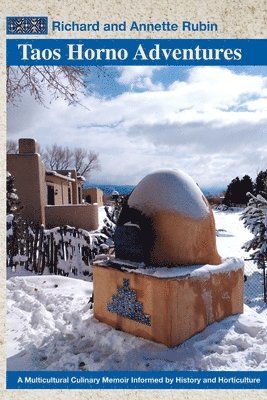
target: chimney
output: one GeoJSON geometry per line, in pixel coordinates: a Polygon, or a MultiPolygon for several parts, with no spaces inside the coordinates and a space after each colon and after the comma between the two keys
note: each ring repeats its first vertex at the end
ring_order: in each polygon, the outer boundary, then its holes
{"type": "Polygon", "coordinates": [[[19,139],[19,154],[34,154],[38,153],[38,145],[36,140],[31,138],[23,138],[19,139]]]}

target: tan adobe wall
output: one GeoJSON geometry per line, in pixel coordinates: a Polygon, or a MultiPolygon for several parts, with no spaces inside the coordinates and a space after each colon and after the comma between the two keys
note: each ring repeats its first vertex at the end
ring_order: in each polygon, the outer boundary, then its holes
{"type": "Polygon", "coordinates": [[[79,204],[82,202],[80,201],[79,200],[79,187],[81,186],[79,182],[77,180],[77,172],[73,170],[71,172],[71,178],[75,179],[75,182],[72,182],[72,200],[73,204],[79,204]]]}
{"type": "MultiPolygon", "coordinates": [[[[214,321],[219,321],[230,315],[243,312],[243,288],[244,282],[242,261],[239,265],[232,268],[219,268],[216,273],[206,271],[207,266],[203,266],[204,272],[194,276],[194,272],[188,276],[180,276],[173,278],[160,278],[139,273],[123,271],[117,269],[96,264],[93,267],[94,295],[94,317],[100,321],[108,324],[115,328],[136,336],[162,343],[168,346],[176,346],[197,333],[203,330],[214,321]],[[141,303],[143,308],[142,313],[150,319],[150,324],[141,323],[137,320],[124,317],[115,312],[108,311],[108,306],[114,301],[114,297],[118,294],[118,290],[122,288],[124,279],[129,280],[129,288],[136,292],[136,301],[141,303]]],[[[132,313],[132,303],[129,307],[129,296],[120,294],[118,298],[123,310],[128,310],[132,313]]],[[[201,271],[201,267],[195,267],[196,272],[201,271]]],[[[210,266],[210,270],[214,271],[215,266],[210,266]]]]}
{"type": "Polygon", "coordinates": [[[89,188],[87,189],[83,189],[82,194],[83,192],[83,199],[87,202],[91,204],[96,203],[98,203],[98,206],[102,206],[103,204],[103,192],[101,189],[97,188],[89,188]],[[85,199],[88,197],[88,195],[91,201],[86,201],[89,200],[89,199],[85,199]]]}
{"type": "Polygon", "coordinates": [[[72,193],[72,183],[65,179],[61,178],[58,176],[51,175],[47,175],[46,177],[46,181],[47,185],[51,185],[54,187],[55,195],[54,197],[55,201],[55,205],[60,205],[65,204],[65,205],[69,204],[68,197],[68,189],[70,186],[71,192],[71,198],[73,198],[72,193]]]}
{"type": "Polygon", "coordinates": [[[59,206],[46,206],[45,209],[46,223],[46,227],[50,228],[53,227],[67,225],[72,226],[76,228],[81,228],[89,231],[98,229],[98,205],[61,205],[59,206]]]}
{"type": "Polygon", "coordinates": [[[35,139],[19,139],[19,154],[7,154],[7,169],[15,178],[15,185],[20,200],[23,206],[22,215],[25,219],[32,221],[37,225],[43,224],[48,227],[66,225],[70,225],[88,230],[94,230],[98,229],[98,209],[97,205],[85,205],[79,204],[75,207],[69,203],[69,198],[68,189],[71,188],[71,201],[76,205],[79,200],[79,188],[82,195],[81,186],[83,182],[77,175],[76,170],[69,171],[71,179],[67,179],[67,176],[61,176],[58,174],[46,173],[45,167],[38,153],[38,145],[35,139]],[[48,198],[48,185],[53,186],[53,191],[51,196],[54,198],[55,206],[47,206],[48,198]]]}
{"type": "Polygon", "coordinates": [[[39,148],[38,144],[35,139],[31,138],[23,138],[19,139],[19,153],[22,154],[30,154],[39,153],[39,148]]]}
{"type": "Polygon", "coordinates": [[[23,217],[32,221],[36,224],[45,224],[45,218],[44,207],[46,203],[46,196],[45,169],[39,154],[27,153],[20,154],[7,154],[7,169],[15,178],[15,187],[20,200],[23,206],[22,213],[23,217]]]}
{"type": "MultiPolygon", "coordinates": [[[[71,188],[71,204],[82,204],[82,185],[84,181],[81,177],[77,175],[77,171],[75,170],[56,170],[55,172],[60,175],[62,175],[65,177],[65,181],[64,185],[65,185],[67,180],[66,178],[69,177],[69,184],[71,188]],[[81,195],[79,197],[79,193],[80,191],[81,195]]],[[[58,200],[60,199],[57,199],[55,204],[59,205],[60,204],[69,204],[68,201],[68,191],[64,186],[63,188],[64,194],[62,193],[64,197],[64,202],[58,200]]],[[[53,182],[58,183],[56,180],[53,182]]],[[[64,178],[61,178],[63,180],[64,182],[64,178]]],[[[57,177],[60,178],[59,176],[57,177]]]]}
{"type": "Polygon", "coordinates": [[[75,204],[81,204],[82,202],[82,187],[83,181],[82,181],[78,178],[77,173],[75,170],[71,170],[71,178],[75,179],[75,182],[72,182],[72,203],[75,204]]]}

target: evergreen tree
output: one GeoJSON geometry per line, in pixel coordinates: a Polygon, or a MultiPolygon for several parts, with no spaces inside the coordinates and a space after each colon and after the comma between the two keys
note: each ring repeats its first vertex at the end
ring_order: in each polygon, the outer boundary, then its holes
{"type": "Polygon", "coordinates": [[[247,204],[249,199],[248,198],[247,193],[254,193],[254,185],[252,180],[249,175],[245,175],[240,182],[240,194],[239,201],[240,199],[240,204],[247,204]]]}
{"type": "Polygon", "coordinates": [[[247,175],[245,175],[241,180],[237,177],[231,181],[227,188],[223,202],[224,205],[231,206],[247,204],[248,201],[247,192],[254,193],[254,185],[252,179],[247,175]]]}
{"type": "Polygon", "coordinates": [[[8,171],[6,174],[6,213],[8,214],[12,214],[16,212],[20,207],[20,203],[18,197],[17,192],[15,188],[14,183],[15,178],[8,171]]]}
{"type": "Polygon", "coordinates": [[[25,239],[25,222],[22,218],[20,214],[22,207],[17,194],[14,183],[15,179],[8,171],[6,174],[6,209],[7,217],[6,215],[7,229],[6,240],[7,262],[7,266],[13,266],[13,259],[19,252],[20,247],[24,245],[25,239]]]}
{"type": "Polygon", "coordinates": [[[255,186],[255,190],[256,194],[261,194],[261,192],[266,192],[267,194],[267,170],[263,171],[260,171],[257,176],[256,179],[255,186]]]}
{"type": "Polygon", "coordinates": [[[223,204],[227,205],[228,206],[232,206],[239,203],[240,182],[240,180],[237,176],[236,178],[232,180],[228,186],[226,191],[224,201],[223,199],[223,204]]]}
{"type": "Polygon", "coordinates": [[[248,203],[248,207],[244,211],[241,217],[245,226],[247,227],[254,236],[251,240],[245,243],[243,247],[246,251],[254,250],[251,256],[253,260],[257,263],[259,267],[263,267],[265,262],[267,261],[267,199],[260,195],[255,196],[251,194],[249,194],[250,199],[248,203]]]}

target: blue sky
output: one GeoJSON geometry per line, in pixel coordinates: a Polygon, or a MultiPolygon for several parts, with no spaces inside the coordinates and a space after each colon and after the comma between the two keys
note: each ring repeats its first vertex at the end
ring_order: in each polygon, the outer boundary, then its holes
{"type": "MultiPolygon", "coordinates": [[[[123,70],[128,70],[128,67],[125,68],[111,67],[105,67],[102,71],[100,68],[91,68],[88,78],[88,89],[90,90],[94,89],[100,94],[104,96],[113,96],[121,94],[125,91],[125,85],[119,81],[123,70]]],[[[186,67],[164,66],[165,67],[153,68],[153,81],[158,84],[162,83],[166,89],[169,85],[178,80],[186,80],[192,68],[186,67]]],[[[239,67],[235,66],[236,67],[226,68],[238,74],[260,75],[267,76],[267,66],[243,66],[239,67]]],[[[134,90],[137,91],[143,91],[135,85],[134,90]]],[[[129,67],[134,70],[138,71],[138,67],[129,67]]],[[[136,80],[141,79],[137,75],[136,80]]],[[[139,68],[143,71],[144,67],[139,68]]]]}
{"type": "Polygon", "coordinates": [[[203,187],[222,187],[228,184],[233,177],[249,174],[254,178],[259,170],[267,168],[267,67],[161,67],[107,67],[103,70],[92,68],[88,77],[88,91],[80,100],[87,107],[69,106],[62,100],[55,101],[46,108],[37,104],[27,93],[17,106],[8,106],[8,138],[33,137],[44,147],[55,142],[72,147],[79,146],[96,151],[99,155],[102,169],[91,176],[92,181],[98,183],[123,184],[135,184],[148,173],[161,169],[181,169],[188,173],[203,187]]]}

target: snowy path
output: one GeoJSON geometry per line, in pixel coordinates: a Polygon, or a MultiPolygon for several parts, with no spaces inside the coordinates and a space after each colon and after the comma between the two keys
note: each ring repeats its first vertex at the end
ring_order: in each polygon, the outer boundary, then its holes
{"type": "Polygon", "coordinates": [[[9,349],[8,370],[76,370],[80,369],[99,370],[232,370],[267,369],[267,324],[265,319],[246,306],[244,315],[233,316],[219,323],[214,323],[205,330],[174,349],[169,349],[162,345],[147,341],[115,330],[104,324],[97,322],[92,316],[92,312],[89,308],[88,300],[93,284],[69,278],[48,276],[44,277],[31,277],[18,277],[10,279],[8,283],[9,317],[8,329],[9,333],[9,349]]]}
{"type": "Polygon", "coordinates": [[[242,247],[244,243],[252,238],[252,234],[246,229],[244,227],[243,223],[240,219],[241,212],[222,212],[216,211],[215,214],[216,229],[217,229],[220,236],[217,237],[217,246],[219,254],[223,257],[233,257],[248,258],[248,254],[242,247]]]}
{"type": "MultiPolygon", "coordinates": [[[[218,323],[214,323],[202,332],[173,349],[117,331],[93,318],[88,302],[92,289],[92,283],[81,280],[56,276],[14,276],[7,280],[8,330],[8,370],[171,370],[267,370],[267,317],[266,305],[261,315],[245,305],[244,314],[230,317],[218,323]]],[[[224,236],[218,237],[218,246],[221,256],[244,256],[239,246],[249,239],[249,233],[244,229],[237,213],[228,214],[216,213],[217,229],[224,229],[224,236]],[[234,236],[225,235],[230,232],[234,236]]]]}

